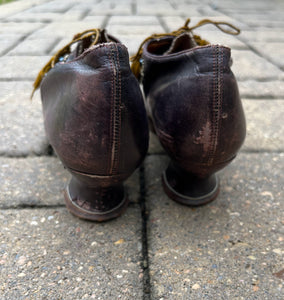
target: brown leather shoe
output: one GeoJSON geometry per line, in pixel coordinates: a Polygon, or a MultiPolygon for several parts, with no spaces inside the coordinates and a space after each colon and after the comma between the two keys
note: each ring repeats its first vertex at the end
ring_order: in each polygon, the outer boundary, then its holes
{"type": "Polygon", "coordinates": [[[34,85],[35,90],[40,85],[45,128],[47,136],[52,146],[65,167],[72,174],[72,178],[65,191],[65,199],[66,205],[70,212],[81,218],[96,221],[104,221],[119,216],[125,209],[128,203],[128,199],[122,184],[141,163],[145,156],[148,148],[148,129],[147,118],[142,96],[137,79],[133,75],[130,68],[128,50],[117,39],[107,34],[104,30],[95,29],[86,31],[75,36],[73,40],[61,50],[51,59],[40,73],[34,85]]]}
{"type": "Polygon", "coordinates": [[[155,131],[162,145],[172,160],[162,176],[164,190],[169,197],[178,202],[188,205],[202,205],[215,199],[219,191],[219,183],[215,173],[226,166],[234,159],[244,140],[246,128],[244,114],[240,99],[236,80],[230,68],[231,61],[229,48],[218,45],[212,45],[192,33],[192,29],[208,23],[213,24],[223,31],[233,34],[238,34],[239,30],[230,24],[206,20],[202,21],[192,28],[188,27],[189,19],[186,24],[178,30],[171,33],[154,35],[146,39],[142,44],[138,52],[132,59],[132,69],[137,78],[142,80],[146,101],[147,109],[155,131]],[[225,30],[222,25],[230,26],[234,31],[225,30]]]}

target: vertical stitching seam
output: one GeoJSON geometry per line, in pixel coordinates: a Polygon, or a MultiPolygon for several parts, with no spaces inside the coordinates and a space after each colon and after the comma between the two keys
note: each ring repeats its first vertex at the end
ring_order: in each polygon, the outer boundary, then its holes
{"type": "Polygon", "coordinates": [[[117,52],[118,50],[115,44],[112,48],[111,51],[112,57],[114,64],[114,81],[113,79],[114,85],[114,91],[115,91],[113,99],[113,107],[112,114],[113,118],[112,129],[112,140],[111,159],[111,163],[110,174],[114,174],[117,172],[118,168],[119,158],[118,160],[119,142],[121,116],[120,112],[121,90],[121,85],[120,87],[121,80],[121,76],[119,68],[119,61],[118,53],[117,53],[115,58],[115,55],[113,47],[116,47],[117,52]]]}
{"type": "MultiPolygon", "coordinates": [[[[214,158],[218,142],[219,129],[220,117],[220,112],[222,104],[222,78],[221,74],[222,70],[221,66],[223,58],[220,59],[220,48],[221,47],[217,46],[213,49],[217,49],[214,53],[214,66],[216,62],[216,66],[213,67],[213,74],[214,86],[213,90],[212,113],[212,127],[210,139],[210,145],[208,153],[208,159],[207,164],[210,165],[213,163],[214,158]]],[[[221,58],[223,54],[221,52],[221,58]]]]}
{"type": "Polygon", "coordinates": [[[114,67],[112,57],[112,48],[110,48],[110,52],[106,52],[108,53],[107,55],[109,59],[110,67],[112,72],[111,87],[111,92],[110,115],[110,130],[109,128],[110,134],[110,139],[109,148],[110,158],[108,161],[108,173],[111,174],[112,170],[112,150],[113,144],[112,146],[113,136],[113,129],[112,131],[113,125],[113,107],[112,103],[114,98],[114,67]]]}
{"type": "Polygon", "coordinates": [[[119,53],[117,48],[116,57],[116,91],[115,112],[115,143],[114,154],[113,173],[117,173],[118,169],[119,161],[120,137],[121,127],[121,76],[119,60],[119,53]]]}

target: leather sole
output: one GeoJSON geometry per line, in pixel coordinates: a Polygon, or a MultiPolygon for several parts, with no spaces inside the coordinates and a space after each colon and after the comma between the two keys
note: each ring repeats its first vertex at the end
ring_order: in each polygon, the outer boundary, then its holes
{"type": "Polygon", "coordinates": [[[124,213],[128,205],[129,201],[128,197],[126,192],[125,191],[124,196],[121,202],[115,207],[107,211],[102,211],[88,210],[81,207],[76,203],[73,201],[70,195],[69,189],[69,185],[68,185],[64,192],[64,198],[66,206],[70,213],[82,219],[99,222],[107,221],[118,217],[124,213]]]}
{"type": "Polygon", "coordinates": [[[216,183],[215,184],[211,191],[210,191],[203,195],[197,196],[188,196],[189,193],[190,195],[190,190],[187,191],[187,195],[177,192],[169,183],[169,182],[167,178],[166,171],[164,171],[162,175],[162,182],[164,190],[168,197],[175,201],[184,205],[191,206],[198,206],[206,204],[212,201],[218,196],[220,189],[219,185],[219,181],[216,175],[214,173],[216,183]]]}

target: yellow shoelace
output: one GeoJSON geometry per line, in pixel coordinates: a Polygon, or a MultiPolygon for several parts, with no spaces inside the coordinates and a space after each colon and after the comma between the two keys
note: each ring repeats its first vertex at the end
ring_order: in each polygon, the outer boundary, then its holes
{"type": "MultiPolygon", "coordinates": [[[[177,30],[170,33],[154,34],[145,39],[141,44],[136,54],[130,58],[132,63],[131,68],[133,73],[136,77],[138,80],[140,77],[140,71],[141,67],[140,60],[142,56],[143,51],[143,47],[146,42],[152,39],[158,39],[162,37],[171,36],[177,37],[183,33],[188,32],[190,32],[195,29],[204,25],[208,24],[212,24],[225,33],[233,35],[237,35],[240,33],[240,29],[229,23],[225,22],[221,22],[215,21],[208,19],[204,19],[199,22],[194,26],[192,27],[188,27],[190,20],[191,19],[187,19],[185,23],[182,27],[177,30]],[[222,24],[229,27],[233,30],[228,30],[222,27],[222,24]]],[[[201,39],[201,37],[197,35],[193,35],[194,38],[197,45],[201,46],[209,44],[210,43],[205,40],[201,39]]]]}
{"type": "Polygon", "coordinates": [[[38,74],[33,84],[33,90],[31,95],[31,99],[32,98],[35,92],[39,87],[44,76],[60,59],[62,57],[71,53],[71,46],[79,41],[80,41],[86,38],[93,36],[94,40],[93,41],[90,45],[89,47],[93,46],[93,45],[97,44],[98,41],[100,36],[100,29],[90,29],[85,31],[84,31],[75,35],[72,40],[55,54],[41,70],[38,74]]]}

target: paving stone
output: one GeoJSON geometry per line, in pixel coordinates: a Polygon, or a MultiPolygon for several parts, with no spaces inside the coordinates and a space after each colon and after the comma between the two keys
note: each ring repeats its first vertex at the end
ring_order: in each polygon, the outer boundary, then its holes
{"type": "Polygon", "coordinates": [[[71,40],[75,34],[76,34],[85,30],[95,28],[101,28],[103,22],[105,18],[104,16],[96,16],[92,21],[88,21],[62,22],[53,22],[50,24],[39,30],[38,30],[29,36],[29,39],[38,39],[39,37],[44,38],[48,38],[52,39],[57,38],[65,38],[69,40],[71,40]]]}
{"type": "Polygon", "coordinates": [[[246,140],[244,144],[243,151],[284,151],[284,128],[283,124],[284,106],[284,100],[243,100],[243,104],[245,112],[247,124],[247,135],[246,140]]]}
{"type": "Polygon", "coordinates": [[[155,16],[138,16],[134,15],[128,16],[116,16],[116,15],[111,17],[108,23],[108,26],[126,25],[129,26],[136,25],[140,26],[149,25],[154,25],[159,26],[160,24],[157,17],[155,16]]]}
{"type": "Polygon", "coordinates": [[[36,22],[31,23],[27,22],[21,22],[20,27],[18,22],[1,22],[0,25],[0,34],[28,34],[32,32],[37,30],[42,27],[45,26],[44,23],[36,22]]]}
{"type": "Polygon", "coordinates": [[[57,13],[52,13],[48,12],[44,13],[22,12],[19,13],[14,15],[13,15],[7,18],[8,21],[21,22],[48,22],[57,21],[61,19],[61,15],[57,13]]]}
{"type": "Polygon", "coordinates": [[[63,167],[59,160],[55,157],[42,157],[20,158],[2,158],[0,160],[0,183],[1,189],[0,204],[0,208],[14,208],[35,206],[49,206],[64,205],[63,191],[70,178],[69,174],[63,167]]]}
{"type": "Polygon", "coordinates": [[[147,6],[145,3],[138,1],[137,4],[137,15],[161,15],[170,16],[179,15],[180,13],[180,11],[174,8],[169,2],[165,1],[149,1],[147,6]]]}
{"type": "MultiPolygon", "coordinates": [[[[190,23],[187,25],[190,27],[194,26],[200,21],[204,19],[209,19],[213,21],[226,22],[233,24],[233,25],[238,27],[242,30],[247,28],[247,25],[246,25],[242,23],[237,20],[227,16],[216,16],[205,15],[205,16],[196,17],[196,16],[190,17],[190,23]]],[[[187,17],[184,18],[176,16],[177,17],[171,16],[162,16],[162,20],[163,20],[170,31],[176,30],[184,25],[185,21],[186,21],[187,17]]],[[[213,35],[213,31],[220,33],[220,30],[215,27],[214,25],[209,24],[198,28],[194,30],[194,34],[195,33],[199,32],[202,36],[204,32],[208,32],[204,34],[209,34],[213,35]]],[[[225,35],[227,34],[222,34],[225,35]]]]}
{"type": "Polygon", "coordinates": [[[201,11],[202,5],[193,5],[190,3],[183,3],[179,1],[177,1],[174,6],[181,15],[187,15],[187,12],[189,15],[187,16],[191,18],[194,17],[200,17],[202,16],[202,12],[201,11]]]}
{"type": "Polygon", "coordinates": [[[142,299],[143,290],[142,283],[143,274],[141,267],[141,226],[140,211],[137,205],[132,205],[124,215],[113,221],[105,223],[93,223],[80,220],[72,216],[64,209],[33,209],[0,211],[1,225],[0,233],[1,239],[0,249],[1,257],[1,280],[0,297],[7,300],[20,299],[142,299]]]}
{"type": "Polygon", "coordinates": [[[37,14],[38,13],[44,13],[48,12],[57,13],[64,13],[70,9],[74,4],[77,1],[73,1],[67,0],[69,1],[49,1],[49,2],[38,5],[26,10],[26,12],[37,14]]]}
{"type": "Polygon", "coordinates": [[[18,45],[9,52],[8,51],[8,55],[34,55],[36,56],[45,55],[49,54],[51,49],[53,49],[55,44],[57,43],[58,39],[56,38],[43,39],[39,38],[40,39],[27,39],[22,42],[18,43],[18,45]]]}
{"type": "Polygon", "coordinates": [[[194,209],[180,205],[167,198],[163,192],[161,186],[160,175],[167,165],[167,160],[164,156],[150,155],[145,162],[147,203],[149,215],[148,226],[149,269],[151,282],[151,294],[154,299],[281,299],[283,294],[283,283],[277,274],[283,273],[283,201],[283,192],[282,185],[284,178],[284,159],[283,154],[262,154],[240,154],[238,158],[220,174],[221,178],[221,192],[218,198],[210,204],[194,209]]]}
{"type": "Polygon", "coordinates": [[[262,27],[259,28],[254,30],[244,30],[242,31],[240,36],[238,37],[250,43],[251,42],[284,42],[284,39],[283,30],[270,29],[262,27]]]}
{"type": "Polygon", "coordinates": [[[0,34],[0,38],[1,42],[0,47],[0,55],[2,55],[9,51],[12,48],[17,45],[17,44],[23,36],[19,34],[18,35],[14,34],[0,34]]]}
{"type": "Polygon", "coordinates": [[[160,33],[164,31],[161,25],[132,25],[131,27],[128,25],[111,25],[107,27],[109,33],[118,37],[123,36],[133,36],[135,32],[136,37],[137,36],[143,36],[147,37],[154,33],[160,33]]]}
{"type": "Polygon", "coordinates": [[[255,49],[265,57],[266,57],[272,62],[276,65],[282,68],[283,71],[284,67],[284,60],[283,62],[284,54],[284,41],[282,42],[268,42],[270,43],[264,42],[255,42],[251,43],[254,49],[255,49]]]}
{"type": "Polygon", "coordinates": [[[27,80],[34,80],[38,73],[50,58],[50,56],[5,56],[0,58],[0,62],[1,68],[0,79],[11,80],[11,79],[16,80],[20,79],[27,80]]]}
{"type": "Polygon", "coordinates": [[[0,82],[0,117],[1,121],[0,128],[0,155],[9,156],[20,156],[37,155],[46,154],[48,147],[48,143],[44,132],[43,123],[41,103],[38,92],[31,103],[30,98],[32,87],[32,82],[0,82]]]}
{"type": "Polygon", "coordinates": [[[180,16],[161,16],[161,21],[162,19],[163,24],[165,24],[166,28],[165,28],[167,32],[170,32],[176,30],[184,25],[186,18],[184,18],[180,16]]]}
{"type": "Polygon", "coordinates": [[[273,80],[275,81],[264,81],[248,80],[246,81],[240,81],[238,82],[240,93],[243,98],[256,98],[261,99],[259,98],[266,99],[273,98],[277,99],[284,98],[284,88],[283,81],[273,80]]]}
{"type": "MultiPolygon", "coordinates": [[[[27,207],[33,206],[34,207],[53,206],[64,205],[63,191],[72,176],[63,167],[60,161],[57,157],[51,157],[43,156],[41,157],[19,158],[0,158],[0,188],[1,192],[0,197],[0,209],[27,207]]],[[[129,199],[131,203],[138,203],[139,199],[139,171],[137,170],[125,183],[126,190],[128,191],[129,199]]]]}
{"type": "Polygon", "coordinates": [[[93,15],[130,15],[132,12],[130,3],[132,2],[127,3],[123,3],[115,1],[110,1],[112,2],[102,2],[95,5],[91,8],[88,14],[88,15],[92,16],[93,15]]]}
{"type": "Polygon", "coordinates": [[[26,0],[24,1],[19,1],[15,3],[6,3],[5,5],[1,5],[0,16],[0,18],[4,19],[4,18],[9,16],[12,14],[19,13],[17,12],[23,11],[35,5],[35,4],[38,5],[47,0],[26,0]]]}
{"type": "Polygon", "coordinates": [[[266,58],[261,57],[253,52],[248,50],[237,50],[233,49],[232,54],[233,62],[232,69],[238,80],[248,80],[255,79],[260,80],[283,79],[283,72],[277,67],[265,59],[266,58]]]}
{"type": "Polygon", "coordinates": [[[217,2],[213,2],[215,3],[211,3],[211,5],[202,5],[199,10],[202,16],[219,17],[225,16],[225,14],[221,11],[217,9],[219,8],[215,5],[219,3],[217,2]]]}
{"type": "Polygon", "coordinates": [[[261,14],[250,14],[252,13],[247,14],[243,12],[240,14],[234,14],[235,18],[240,20],[244,23],[248,25],[250,27],[259,27],[259,26],[271,28],[283,28],[284,26],[283,18],[282,18],[281,14],[278,13],[264,12],[261,14]]]}

